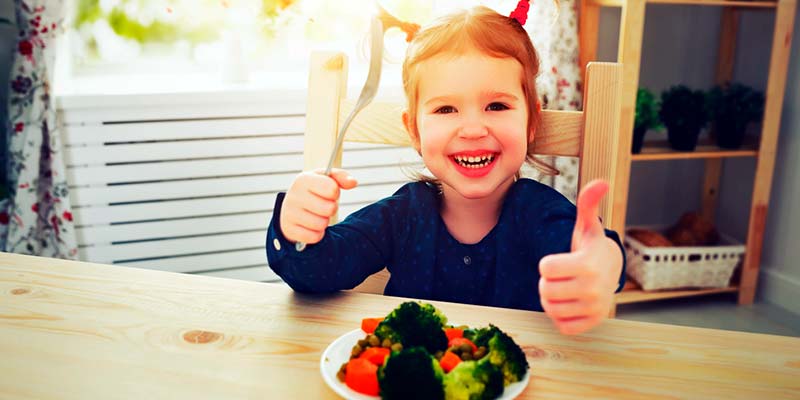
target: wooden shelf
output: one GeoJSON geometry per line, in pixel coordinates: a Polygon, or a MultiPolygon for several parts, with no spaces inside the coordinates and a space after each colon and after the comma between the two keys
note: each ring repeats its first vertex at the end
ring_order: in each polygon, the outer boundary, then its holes
{"type": "Polygon", "coordinates": [[[722,293],[734,293],[739,291],[738,286],[733,286],[725,288],[705,289],[679,290],[649,291],[644,291],[634,283],[629,281],[621,293],[616,294],[616,304],[626,304],[674,298],[699,296],[722,293]]]}
{"type": "MultiPolygon", "coordinates": [[[[579,26],[581,66],[597,59],[601,6],[621,7],[617,59],[623,66],[622,105],[617,153],[618,163],[614,174],[612,218],[607,223],[610,228],[622,233],[625,229],[630,187],[631,161],[687,159],[704,159],[704,177],[701,195],[702,213],[710,220],[715,221],[723,172],[723,160],[732,157],[752,157],[760,162],[754,164],[755,176],[751,193],[749,214],[741,214],[748,219],[746,250],[740,279],[726,288],[718,289],[645,292],[637,288],[630,288],[617,295],[617,304],[719,293],[736,293],[740,304],[753,304],[758,277],[768,209],[782,109],[790,57],[792,30],[797,8],[797,0],[750,1],[735,0],[581,0],[579,26]],[[770,48],[763,119],[758,129],[757,139],[736,150],[725,150],[711,144],[705,137],[693,152],[682,152],[671,150],[664,139],[661,144],[646,142],[641,154],[630,154],[634,128],[636,97],[639,82],[646,13],[649,4],[676,5],[721,6],[719,43],[716,52],[716,65],[715,82],[735,81],[734,70],[740,23],[743,14],[758,10],[775,11],[775,20],[770,48]]],[[[709,56],[715,52],[708,49],[709,56]]]]}
{"type": "Polygon", "coordinates": [[[698,159],[719,158],[742,157],[755,157],[759,154],[755,143],[747,144],[740,149],[734,150],[723,149],[713,144],[703,143],[698,144],[694,152],[682,152],[671,149],[667,141],[652,141],[644,143],[641,153],[631,155],[631,161],[638,161],[668,160],[677,159],[698,159]]]}
{"type": "MultiPolygon", "coordinates": [[[[647,0],[646,3],[651,4],[678,4],[687,5],[731,7],[746,8],[776,9],[777,1],[750,1],[706,0],[647,0]]],[[[599,6],[614,7],[621,7],[626,0],[590,0],[591,4],[599,6]]]]}

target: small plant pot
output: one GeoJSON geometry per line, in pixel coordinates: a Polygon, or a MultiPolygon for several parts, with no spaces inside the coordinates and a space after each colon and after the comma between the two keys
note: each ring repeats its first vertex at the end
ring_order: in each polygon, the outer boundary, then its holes
{"type": "Polygon", "coordinates": [[[717,144],[720,148],[729,149],[739,149],[743,144],[745,136],[746,124],[734,119],[727,119],[725,120],[715,120],[713,124],[714,137],[717,144]]]}
{"type": "Polygon", "coordinates": [[[697,126],[667,126],[668,132],[668,140],[672,149],[680,151],[694,151],[697,143],[700,132],[703,127],[697,126]]]}
{"type": "Polygon", "coordinates": [[[636,127],[633,132],[632,151],[633,154],[637,154],[641,152],[642,147],[645,134],[647,131],[647,127],[636,127]]]}

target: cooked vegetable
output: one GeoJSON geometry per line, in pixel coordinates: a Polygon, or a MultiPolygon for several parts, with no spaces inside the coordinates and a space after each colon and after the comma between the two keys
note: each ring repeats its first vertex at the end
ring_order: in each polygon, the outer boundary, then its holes
{"type": "Polygon", "coordinates": [[[476,400],[493,399],[501,395],[504,390],[503,374],[499,368],[487,360],[482,361],[464,361],[459,364],[445,376],[443,381],[446,400],[476,400]]]}
{"type": "Polygon", "coordinates": [[[448,326],[446,317],[432,305],[419,302],[404,302],[384,318],[366,318],[362,320],[362,330],[369,333],[355,345],[351,353],[351,360],[338,371],[337,377],[357,392],[370,395],[379,395],[384,399],[422,399],[473,400],[492,399],[501,395],[506,385],[519,381],[525,376],[529,367],[523,351],[509,336],[495,326],[477,329],[471,329],[465,326],[456,327],[448,326]]]}
{"type": "Polygon", "coordinates": [[[503,374],[505,385],[515,382],[520,381],[527,371],[529,366],[524,353],[520,347],[506,334],[494,325],[490,325],[488,328],[484,328],[473,331],[465,332],[465,336],[469,338],[478,346],[484,346],[489,350],[486,359],[494,365],[500,368],[503,374]]]}
{"type": "Polygon", "coordinates": [[[384,344],[387,339],[391,342],[387,347],[391,347],[391,343],[401,343],[406,348],[422,346],[431,354],[447,348],[448,339],[443,329],[447,319],[440,311],[430,304],[415,302],[404,302],[390,313],[376,328],[374,333],[384,344]]]}
{"type": "Polygon", "coordinates": [[[364,318],[363,320],[362,318],[361,328],[364,332],[368,334],[372,334],[375,330],[378,325],[383,319],[384,318],[364,318]]]}
{"type": "Polygon", "coordinates": [[[351,350],[351,358],[355,358],[359,356],[363,352],[364,348],[361,345],[357,344],[353,346],[353,347],[351,350]]]}
{"type": "MultiPolygon", "coordinates": [[[[387,360],[384,366],[378,369],[378,379],[381,397],[386,400],[399,399],[429,399],[433,400],[444,399],[444,389],[442,384],[444,373],[438,362],[422,347],[414,347],[392,354],[387,360]]],[[[440,327],[439,331],[443,333],[440,327]]]]}
{"type": "Polygon", "coordinates": [[[477,351],[477,347],[470,339],[462,337],[457,337],[450,340],[448,344],[448,348],[459,347],[461,351],[467,350],[473,352],[477,351]]]}
{"type": "Polygon", "coordinates": [[[366,359],[368,360],[377,366],[382,366],[384,363],[386,358],[390,355],[391,351],[388,349],[380,347],[369,347],[360,354],[359,358],[366,359]]]}
{"type": "Polygon", "coordinates": [[[350,360],[347,364],[345,375],[345,382],[347,386],[356,391],[363,394],[375,396],[379,395],[379,386],[377,374],[378,366],[365,359],[358,358],[350,360]]]}
{"type": "Polygon", "coordinates": [[[373,334],[369,334],[366,339],[370,347],[379,347],[380,343],[380,339],[378,339],[378,337],[373,334]]]}
{"type": "Polygon", "coordinates": [[[463,329],[455,328],[446,328],[445,330],[445,334],[448,340],[449,341],[453,339],[454,338],[458,338],[463,337],[463,329]]]}
{"type": "Polygon", "coordinates": [[[443,370],[447,373],[453,369],[462,361],[461,358],[452,352],[446,351],[442,357],[439,362],[443,370]]]}

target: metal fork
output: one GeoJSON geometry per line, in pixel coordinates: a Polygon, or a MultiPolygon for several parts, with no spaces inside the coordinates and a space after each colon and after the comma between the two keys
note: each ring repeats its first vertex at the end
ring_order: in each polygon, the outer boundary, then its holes
{"type": "MultiPolygon", "coordinates": [[[[367,78],[356,104],[354,108],[345,120],[339,131],[335,145],[324,174],[330,175],[336,156],[339,152],[343,143],[346,131],[349,126],[357,114],[369,104],[375,98],[379,84],[382,66],[383,50],[383,27],[379,17],[373,17],[370,27],[370,65],[367,78]]],[[[295,249],[299,252],[304,250],[307,245],[303,242],[295,242],[295,249]]]]}

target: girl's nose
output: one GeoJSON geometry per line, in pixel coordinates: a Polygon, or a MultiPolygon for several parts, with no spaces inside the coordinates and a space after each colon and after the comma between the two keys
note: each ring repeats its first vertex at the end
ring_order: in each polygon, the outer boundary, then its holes
{"type": "Polygon", "coordinates": [[[488,129],[486,125],[480,118],[476,116],[477,117],[467,117],[463,120],[459,130],[459,137],[467,139],[475,139],[483,137],[488,135],[488,129]]]}

